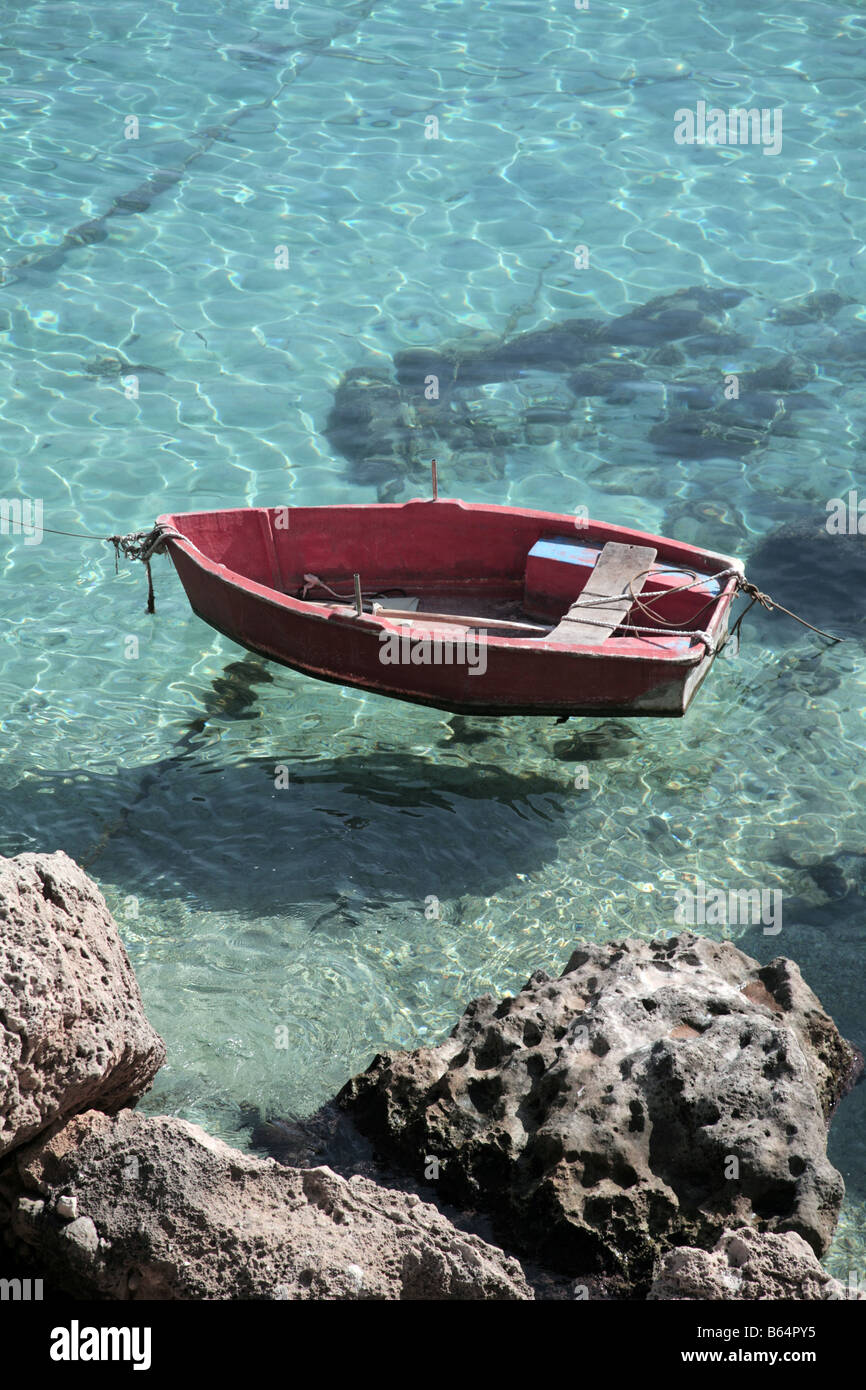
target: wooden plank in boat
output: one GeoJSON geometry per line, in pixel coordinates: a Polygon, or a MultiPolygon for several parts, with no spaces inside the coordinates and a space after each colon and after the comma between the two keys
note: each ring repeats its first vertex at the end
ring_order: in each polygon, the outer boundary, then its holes
{"type": "Polygon", "coordinates": [[[584,645],[601,645],[624,620],[633,602],[633,594],[639,594],[656,556],[656,548],[606,542],[584,588],[557,626],[549,634],[550,641],[584,645]]]}
{"type": "MultiPolygon", "coordinates": [[[[451,624],[480,629],[503,630],[512,630],[523,633],[547,635],[549,629],[540,625],[501,619],[489,616],[470,616],[458,614],[448,614],[418,610],[411,613],[406,621],[431,621],[442,624],[451,624]]],[[[373,616],[403,620],[403,611],[373,603],[373,616]]]]}

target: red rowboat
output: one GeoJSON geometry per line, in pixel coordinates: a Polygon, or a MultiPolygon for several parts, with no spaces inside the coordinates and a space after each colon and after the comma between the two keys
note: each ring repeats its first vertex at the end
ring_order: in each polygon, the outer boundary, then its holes
{"type": "Polygon", "coordinates": [[[399,504],[236,509],[160,516],[157,524],[194,610],[206,622],[244,648],[318,679],[464,714],[512,714],[682,716],[727,637],[729,610],[744,568],[737,560],[654,535],[564,515],[493,505],[421,499],[399,504]]]}

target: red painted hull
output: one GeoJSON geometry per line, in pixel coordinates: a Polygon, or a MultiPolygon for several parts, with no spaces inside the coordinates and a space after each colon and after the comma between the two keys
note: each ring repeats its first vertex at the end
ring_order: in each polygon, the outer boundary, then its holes
{"type": "MultiPolygon", "coordinates": [[[[385,637],[407,632],[400,622],[295,598],[306,573],[312,573],[348,598],[353,571],[361,574],[365,588],[420,593],[485,595],[506,601],[521,597],[527,554],[538,541],[571,535],[596,545],[610,540],[655,547],[658,563],[712,576],[730,568],[743,572],[737,561],[670,540],[590,521],[576,529],[573,516],[444,500],[405,503],[271,509],[243,509],[162,516],[158,523],[179,533],[165,542],[194,611],[206,622],[246,649],[313,677],[463,714],[512,714],[682,716],[707,673],[725,633],[737,575],[720,577],[717,593],[695,624],[709,640],[616,634],[596,647],[547,642],[543,636],[479,636],[474,661],[448,659],[448,642],[439,646],[441,665],[428,641],[428,664],[408,658],[421,652],[423,631],[401,648],[405,659],[384,664],[385,637]]],[[[442,638],[448,631],[428,625],[430,636],[442,638]]]]}

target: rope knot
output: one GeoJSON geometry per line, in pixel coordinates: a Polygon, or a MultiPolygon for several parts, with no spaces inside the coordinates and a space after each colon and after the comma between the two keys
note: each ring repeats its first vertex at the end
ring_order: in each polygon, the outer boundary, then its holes
{"type": "Polygon", "coordinates": [[[131,560],[141,560],[146,569],[148,581],[148,595],[146,613],[155,614],[155,598],[150,563],[152,556],[164,552],[166,541],[170,535],[176,534],[156,525],[151,530],[106,537],[106,541],[114,546],[115,556],[115,571],[118,572],[120,554],[131,560]]]}
{"type": "Polygon", "coordinates": [[[743,577],[738,577],[737,585],[738,589],[752,599],[752,603],[757,602],[766,609],[771,611],[777,606],[771,598],[754,584],[743,577]]]}

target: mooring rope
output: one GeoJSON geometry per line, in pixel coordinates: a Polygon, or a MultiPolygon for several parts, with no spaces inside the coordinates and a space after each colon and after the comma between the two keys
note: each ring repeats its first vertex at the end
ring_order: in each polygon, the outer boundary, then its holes
{"type": "MultiPolygon", "coordinates": [[[[119,558],[121,551],[126,559],[143,561],[148,579],[148,593],[146,613],[155,614],[155,597],[150,562],[153,555],[164,553],[166,540],[174,538],[183,539],[179,532],[166,526],[156,525],[149,531],[142,531],[121,535],[101,536],[93,533],[71,532],[39,525],[39,532],[79,539],[95,540],[113,545],[115,552],[115,573],[119,573],[119,558]]],[[[10,525],[18,525],[22,532],[35,530],[32,525],[27,526],[22,522],[10,521],[10,525]]]]}
{"type": "Polygon", "coordinates": [[[811,631],[833,643],[842,643],[846,639],[819,629],[785,607],[760,590],[753,584],[741,576],[737,585],[738,590],[750,597],[750,603],[739,616],[730,634],[729,640],[739,636],[739,630],[744,618],[756,602],[769,611],[777,610],[787,615],[811,631]]]}
{"type": "MultiPolygon", "coordinates": [[[[817,628],[773,599],[744,577],[738,568],[730,567],[712,574],[698,575],[693,569],[684,572],[695,576],[692,582],[648,595],[635,593],[634,584],[639,580],[645,581],[652,571],[648,569],[629,580],[629,594],[635,606],[648,617],[666,627],[676,627],[675,622],[663,618],[652,610],[651,605],[673,594],[696,588],[710,580],[716,581],[736,575],[736,593],[741,592],[750,598],[750,602],[737,619],[724,645],[739,637],[740,628],[745,617],[756,602],[769,611],[777,610],[787,615],[808,629],[832,643],[843,643],[846,639],[817,628]]],[[[620,596],[591,596],[581,607],[603,607],[620,596]]],[[[717,602],[719,595],[714,595],[694,615],[695,620],[708,608],[717,602]]],[[[667,573],[683,573],[678,569],[655,570],[655,576],[667,573]]]]}
{"type": "MultiPolygon", "coordinates": [[[[665,569],[655,571],[655,575],[682,572],[695,576],[689,583],[648,595],[635,592],[634,585],[638,580],[645,581],[652,571],[648,569],[628,580],[629,595],[637,609],[661,627],[673,629],[669,635],[690,635],[712,646],[704,631],[684,631],[672,620],[664,619],[653,610],[652,605],[674,594],[696,588],[710,580],[717,581],[736,575],[736,591],[748,597],[750,602],[736,620],[723,646],[738,638],[743,620],[757,602],[768,611],[778,610],[831,643],[843,643],[846,639],[818,628],[776,601],[744,577],[739,568],[730,567],[711,574],[699,575],[695,570],[665,569]]],[[[155,598],[150,563],[154,555],[164,553],[167,540],[185,538],[174,528],[157,524],[149,530],[105,537],[91,533],[74,532],[39,526],[40,532],[78,539],[96,540],[113,545],[115,552],[115,573],[119,572],[119,555],[131,560],[141,560],[147,572],[148,583],[147,614],[155,614],[155,598]]],[[[605,607],[625,596],[621,595],[595,595],[585,598],[581,608],[605,607]]],[[[301,598],[316,584],[338,598],[343,598],[314,575],[305,573],[301,598]]],[[[659,630],[623,623],[620,628],[644,634],[659,630]]],[[[719,600],[719,594],[711,596],[694,616],[694,620],[719,600]]],[[[9,524],[20,527],[23,534],[28,528],[24,523],[10,520],[9,524]]],[[[582,621],[592,624],[592,619],[582,617],[582,621]]]]}
{"type": "Polygon", "coordinates": [[[155,614],[155,597],[150,563],[153,555],[164,553],[166,540],[175,537],[182,539],[179,532],[172,528],[155,525],[150,532],[139,532],[102,538],[115,547],[115,573],[119,568],[119,556],[122,551],[125,558],[132,560],[141,560],[145,567],[148,583],[148,594],[146,610],[148,614],[155,614]]]}

